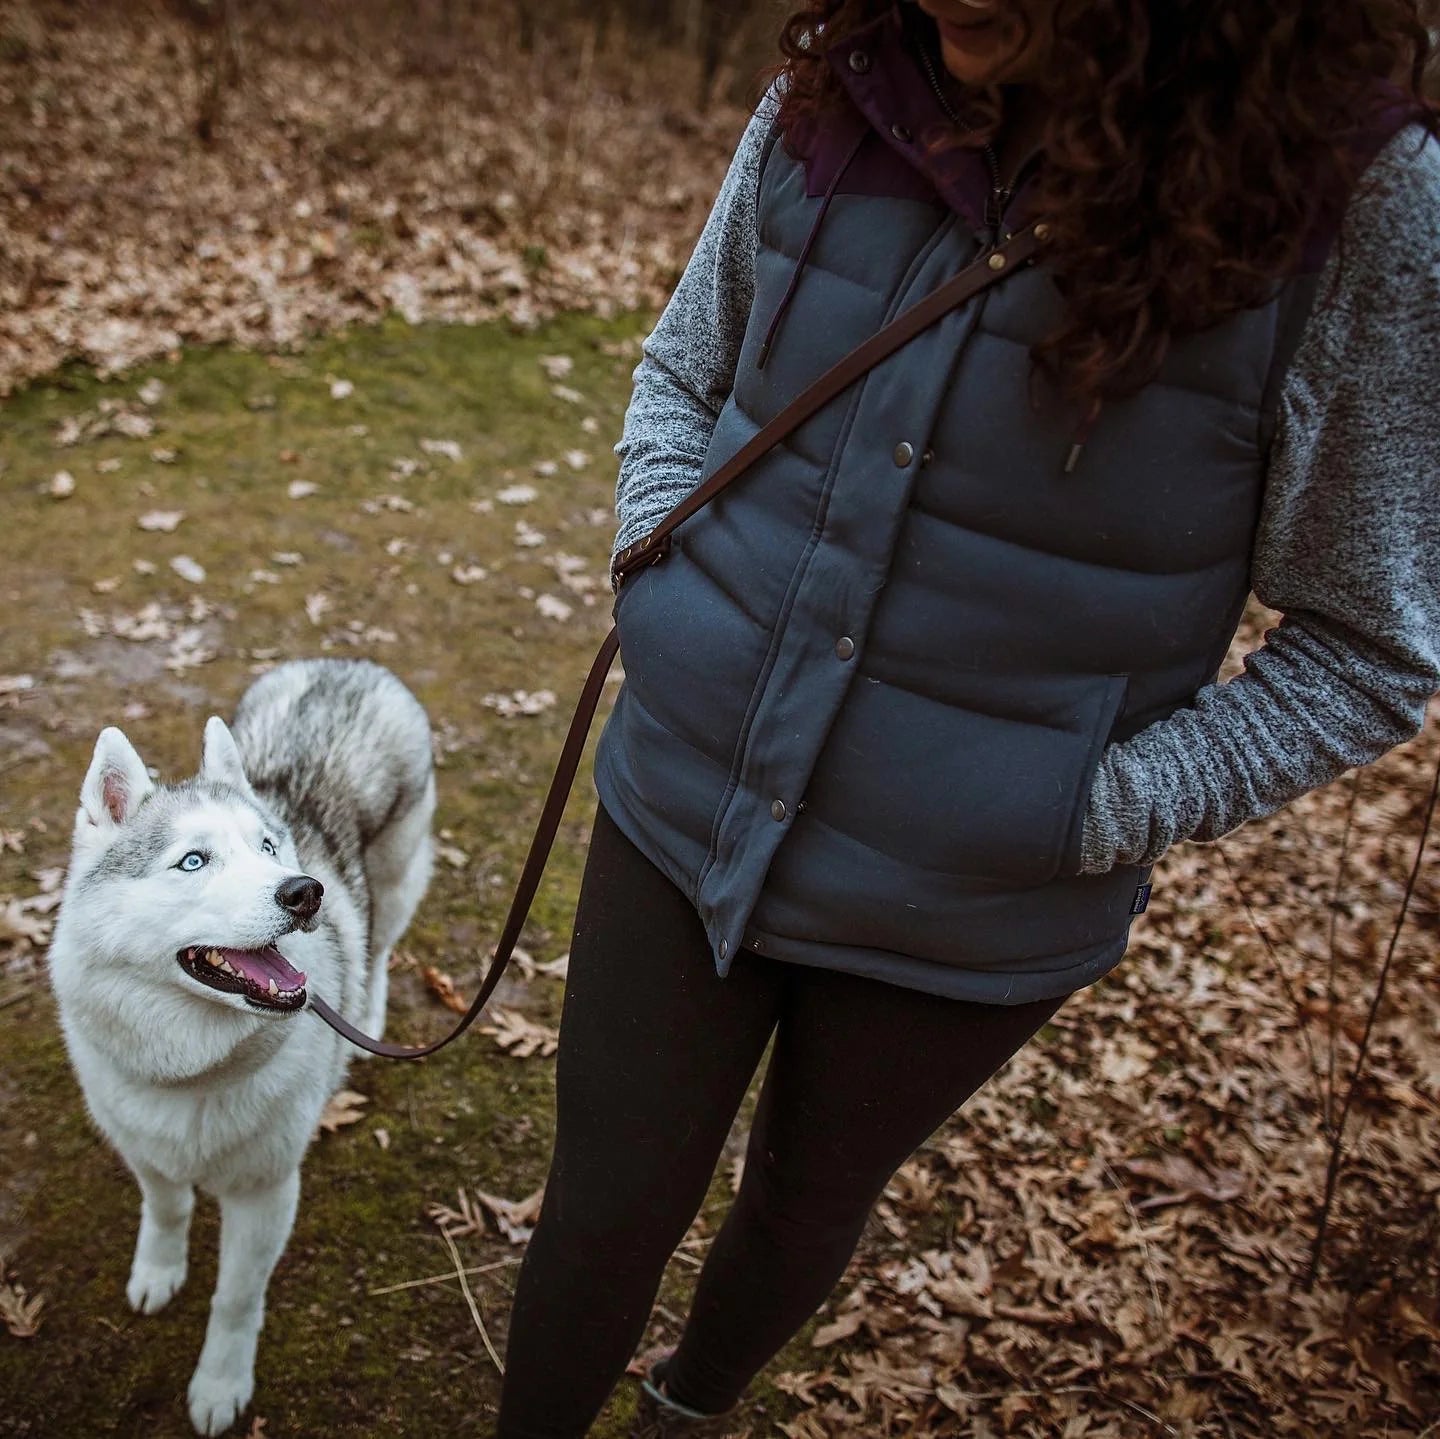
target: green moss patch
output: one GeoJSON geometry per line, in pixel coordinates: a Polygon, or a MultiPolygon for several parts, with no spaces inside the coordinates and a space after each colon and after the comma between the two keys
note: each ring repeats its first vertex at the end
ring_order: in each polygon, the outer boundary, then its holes
{"type": "MultiPolygon", "coordinates": [[[[115,722],[167,778],[194,772],[205,716],[228,713],[256,671],[280,659],[320,654],[368,656],[394,669],[427,705],[438,740],[442,858],[393,980],[390,1037],[421,1041],[451,1020],[420,977],[432,965],[470,992],[493,943],[584,672],[610,620],[606,566],[613,529],[613,456],[645,317],[566,319],[532,335],[494,328],[382,326],[332,338],[296,358],[198,350],[109,384],[67,373],[8,402],[0,437],[7,561],[0,579],[0,673],[31,676],[33,687],[0,699],[0,826],[17,840],[0,848],[0,896],[34,894],[36,871],[64,864],[77,793],[98,729],[115,722]],[[534,715],[504,713],[517,696],[550,690],[558,701],[534,715]],[[182,515],[173,530],[140,528],[154,514],[182,515]]],[[[320,1139],[305,1162],[301,1216],[271,1288],[252,1411],[275,1437],[487,1433],[498,1394],[497,1377],[454,1282],[371,1292],[448,1271],[451,1262],[426,1207],[472,1188],[519,1199],[542,1184],[552,1135],[553,1060],[515,1058],[476,1034],[424,1064],[355,1063],[349,1083],[368,1098],[360,1120],[320,1139]]],[[[184,1393],[199,1348],[215,1271],[216,1211],[201,1201],[186,1288],[158,1317],[133,1315],[124,1299],[139,1198],[122,1165],[88,1124],[35,953],[1,974],[0,1242],[12,1276],[46,1301],[36,1337],[0,1340],[0,1435],[187,1435],[184,1393]]],[[[542,963],[565,952],[594,799],[582,776],[523,943],[542,963]]],[[[490,1233],[458,1241],[466,1265],[496,1267],[471,1281],[492,1338],[502,1348],[517,1247],[490,1233]]],[[[558,1023],[562,984],[539,975],[507,982],[500,999],[541,1025],[558,1023]]],[[[661,1303],[681,1313],[694,1271],[681,1263],[667,1280],[661,1303]]],[[[595,1432],[622,1434],[631,1401],[625,1385],[595,1432]]],[[[705,1215],[711,1233],[729,1195],[721,1176],[705,1215]]]]}

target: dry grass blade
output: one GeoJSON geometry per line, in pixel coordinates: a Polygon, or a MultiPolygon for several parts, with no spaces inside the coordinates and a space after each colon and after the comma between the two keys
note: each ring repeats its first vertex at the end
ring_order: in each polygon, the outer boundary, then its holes
{"type": "Polygon", "coordinates": [[[505,1371],[503,1364],[490,1339],[477,1304],[469,1287],[465,1269],[461,1262],[459,1252],[449,1234],[442,1229],[441,1235],[449,1251],[455,1267],[455,1277],[459,1280],[462,1291],[485,1348],[497,1371],[503,1376],[505,1371]]]}
{"type": "MultiPolygon", "coordinates": [[[[389,1285],[371,1288],[366,1292],[371,1297],[377,1297],[416,1288],[452,1281],[458,1276],[452,1271],[440,1274],[404,1281],[389,1285]]],[[[519,1265],[522,1261],[521,1257],[511,1256],[483,1265],[467,1267],[464,1272],[467,1275],[477,1275],[493,1272],[499,1269],[519,1265]]]]}

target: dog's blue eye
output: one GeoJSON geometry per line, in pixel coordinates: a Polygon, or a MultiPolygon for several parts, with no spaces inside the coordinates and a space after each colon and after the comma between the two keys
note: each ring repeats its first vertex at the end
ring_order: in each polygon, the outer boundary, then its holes
{"type": "Polygon", "coordinates": [[[191,851],[184,855],[177,866],[181,870],[187,872],[194,872],[205,866],[208,857],[197,851],[191,851]]]}
{"type": "Polygon", "coordinates": [[[273,841],[268,838],[262,839],[262,850],[266,855],[275,856],[277,853],[277,848],[273,841]]]}

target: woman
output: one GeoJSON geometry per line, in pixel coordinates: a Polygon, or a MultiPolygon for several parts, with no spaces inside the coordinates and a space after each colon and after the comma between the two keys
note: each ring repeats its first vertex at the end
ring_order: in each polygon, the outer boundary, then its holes
{"type": "Polygon", "coordinates": [[[582,1435],[635,1349],[666,1260],[694,1217],[753,1069],[774,1037],[739,1194],[708,1255],[680,1345],[644,1382],[638,1433],[720,1433],[749,1381],[823,1301],[848,1262],[871,1205],[897,1166],[1073,994],[1118,964],[1157,859],[1177,840],[1212,840],[1416,735],[1440,678],[1440,450],[1431,408],[1440,389],[1440,152],[1434,111],[1417,99],[1430,54],[1423,1],[1231,0],[815,0],[785,28],[782,79],[747,131],[691,263],[645,349],[620,446],[619,547],[635,540],[828,366],[1022,225],[1048,225],[1041,263],[1005,277],[853,385],[681,529],[666,560],[625,580],[616,603],[627,679],[597,753],[598,814],[576,922],[558,1058],[558,1136],[542,1214],[518,1282],[499,1432],[507,1439],[582,1435]],[[1250,589],[1286,617],[1230,684],[1213,684],[1250,589]]]}

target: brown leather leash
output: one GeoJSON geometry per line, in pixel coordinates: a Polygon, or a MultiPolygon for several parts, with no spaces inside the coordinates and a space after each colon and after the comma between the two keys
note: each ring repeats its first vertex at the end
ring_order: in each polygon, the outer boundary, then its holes
{"type": "MultiPolygon", "coordinates": [[[[618,588],[632,572],[663,559],[675,529],[707,504],[792,431],[867,372],[952,311],[1003,278],[1031,263],[1047,236],[1047,227],[1041,223],[1022,229],[887,324],[820,377],[751,438],[727,463],[670,511],[648,535],[615,555],[611,572],[618,588]]],[[[425,1046],[409,1047],[367,1037],[312,991],[307,1007],[347,1040],[374,1055],[395,1059],[419,1059],[439,1051],[464,1033],[478,1017],[503,976],[517,944],[554,842],[604,686],[619,647],[618,632],[613,627],[602,643],[583,686],[532,840],[495,954],[470,1008],[447,1035],[425,1046]]]]}

